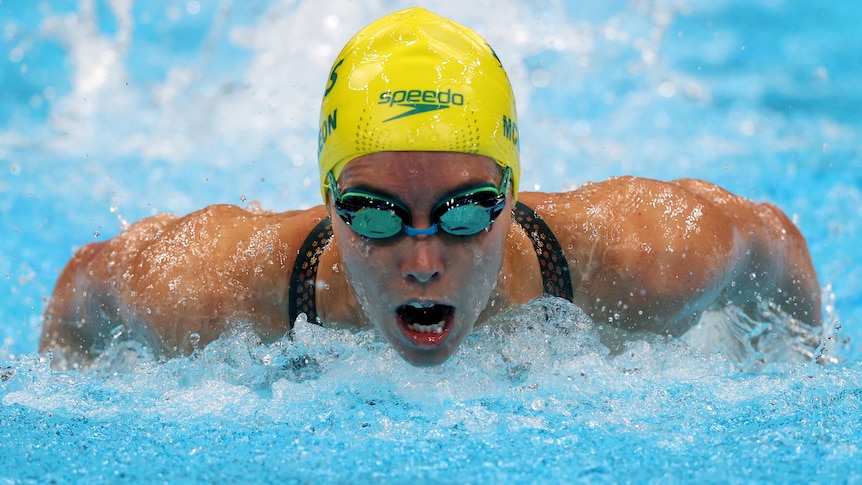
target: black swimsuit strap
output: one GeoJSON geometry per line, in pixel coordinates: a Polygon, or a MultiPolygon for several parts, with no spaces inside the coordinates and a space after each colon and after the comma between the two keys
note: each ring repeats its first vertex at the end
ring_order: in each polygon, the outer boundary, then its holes
{"type": "Polygon", "coordinates": [[[288,312],[291,328],[299,315],[305,313],[308,322],[320,324],[316,308],[316,277],[320,255],[332,236],[332,227],[330,218],[326,217],[317,224],[306,238],[298,252],[291,274],[289,291],[288,312]]]}
{"type": "Polygon", "coordinates": [[[538,258],[543,280],[544,294],[559,297],[572,301],[573,297],[573,290],[568,265],[559,243],[547,224],[531,208],[518,201],[514,209],[515,220],[521,225],[531,239],[538,258]]]}

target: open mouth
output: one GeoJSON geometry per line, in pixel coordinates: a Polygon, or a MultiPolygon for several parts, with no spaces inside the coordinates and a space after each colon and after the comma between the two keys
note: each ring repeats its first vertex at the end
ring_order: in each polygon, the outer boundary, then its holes
{"type": "Polygon", "coordinates": [[[445,341],[451,328],[455,310],[452,306],[429,302],[415,301],[398,307],[396,313],[402,331],[415,345],[431,347],[439,345],[445,341]]]}

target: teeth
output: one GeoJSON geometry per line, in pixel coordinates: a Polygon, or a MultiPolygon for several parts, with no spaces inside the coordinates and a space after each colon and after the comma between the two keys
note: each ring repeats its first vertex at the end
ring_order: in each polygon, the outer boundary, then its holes
{"type": "Polygon", "coordinates": [[[431,333],[442,334],[445,322],[441,321],[436,324],[431,325],[411,324],[407,326],[412,330],[421,333],[431,333]]]}
{"type": "Polygon", "coordinates": [[[426,301],[414,301],[407,304],[410,306],[416,308],[430,308],[436,305],[432,302],[426,301]]]}

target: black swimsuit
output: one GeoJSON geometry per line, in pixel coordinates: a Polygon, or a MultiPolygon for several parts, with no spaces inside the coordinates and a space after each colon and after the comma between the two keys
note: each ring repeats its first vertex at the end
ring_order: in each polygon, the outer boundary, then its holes
{"type": "MultiPolygon", "coordinates": [[[[299,251],[291,273],[288,314],[292,325],[303,312],[310,323],[320,323],[316,309],[316,277],[320,255],[332,236],[331,220],[327,217],[319,222],[309,234],[299,251]]],[[[519,202],[514,207],[515,220],[522,226],[533,243],[541,270],[545,295],[560,297],[572,301],[573,293],[568,265],[559,243],[547,224],[530,208],[519,202]]]]}

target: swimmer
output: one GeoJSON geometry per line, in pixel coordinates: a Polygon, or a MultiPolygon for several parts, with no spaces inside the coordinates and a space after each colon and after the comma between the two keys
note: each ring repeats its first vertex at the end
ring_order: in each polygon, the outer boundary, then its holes
{"type": "Polygon", "coordinates": [[[385,16],[358,32],[337,57],[326,82],[320,116],[319,154],[320,186],[324,204],[310,209],[276,213],[217,204],[181,217],[163,214],[140,220],[109,241],[90,243],[77,252],[61,273],[45,313],[39,350],[52,355],[54,368],[85,368],[104,351],[117,331],[135,335],[159,357],[181,356],[218,338],[234,322],[249,322],[265,343],[288,334],[298,317],[336,328],[376,329],[404,360],[416,366],[434,366],[447,360],[471,332],[497,315],[549,294],[572,301],[598,324],[674,336],[683,335],[708,310],[730,305],[752,312],[759,301],[769,301],[773,309],[816,329],[822,325],[819,286],[804,237],[776,206],[751,202],[705,181],[686,179],[669,182],[622,176],[562,193],[519,192],[520,167],[517,117],[511,85],[500,61],[489,45],[474,31],[418,7],[385,16]]]}

